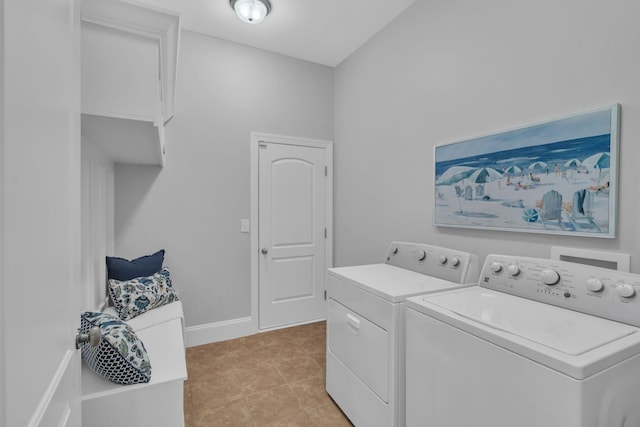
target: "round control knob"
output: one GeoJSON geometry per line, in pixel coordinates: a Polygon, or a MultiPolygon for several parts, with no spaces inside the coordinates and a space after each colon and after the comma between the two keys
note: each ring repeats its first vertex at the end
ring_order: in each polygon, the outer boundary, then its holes
{"type": "Polygon", "coordinates": [[[624,298],[629,298],[634,296],[635,294],[635,290],[631,285],[625,284],[621,284],[616,287],[616,291],[618,295],[624,298]]]}
{"type": "Polygon", "coordinates": [[[560,279],[560,277],[558,273],[554,270],[550,269],[546,269],[542,271],[541,276],[541,282],[547,285],[554,285],[558,283],[560,279]]]}
{"type": "Polygon", "coordinates": [[[439,258],[439,263],[442,265],[446,264],[448,260],[448,259],[445,255],[441,255],[439,258]]]}
{"type": "Polygon", "coordinates": [[[424,261],[427,255],[425,251],[423,250],[419,250],[416,254],[416,259],[419,261],[424,261]]]}
{"type": "Polygon", "coordinates": [[[519,266],[514,264],[512,264],[508,266],[507,271],[510,276],[515,276],[519,275],[521,271],[520,270],[519,266]]]}
{"type": "Polygon", "coordinates": [[[452,266],[456,267],[460,265],[460,259],[458,257],[454,257],[453,259],[452,257],[451,264],[452,266]]]}
{"type": "Polygon", "coordinates": [[[586,285],[588,290],[594,292],[599,292],[603,290],[604,286],[602,282],[599,279],[595,278],[590,278],[589,280],[588,278],[586,285]]]}
{"type": "Polygon", "coordinates": [[[495,273],[501,272],[503,268],[502,265],[498,262],[492,262],[490,266],[491,271],[492,271],[495,273]]]}
{"type": "Polygon", "coordinates": [[[394,254],[394,255],[398,253],[398,248],[394,246],[394,247],[391,248],[391,253],[394,254]]]}

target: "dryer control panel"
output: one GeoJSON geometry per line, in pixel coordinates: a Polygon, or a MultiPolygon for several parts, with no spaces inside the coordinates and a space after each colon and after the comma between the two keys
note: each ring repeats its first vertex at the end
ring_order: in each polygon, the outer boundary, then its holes
{"type": "Polygon", "coordinates": [[[558,306],[640,327],[640,275],[581,264],[555,260],[492,254],[487,257],[480,275],[479,286],[533,300],[558,306]]]}
{"type": "Polygon", "coordinates": [[[399,242],[392,242],[387,252],[384,263],[452,282],[463,284],[477,282],[479,270],[479,263],[476,255],[470,253],[421,243],[399,242]]]}

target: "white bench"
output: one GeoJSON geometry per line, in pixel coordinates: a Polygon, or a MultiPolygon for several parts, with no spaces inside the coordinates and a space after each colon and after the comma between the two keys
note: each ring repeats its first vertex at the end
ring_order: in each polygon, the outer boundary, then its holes
{"type": "Polygon", "coordinates": [[[151,382],[145,384],[123,385],[116,384],[101,377],[92,371],[83,363],[82,372],[82,427],[134,426],[139,427],[184,427],[183,398],[183,383],[187,378],[184,331],[184,319],[181,301],[177,301],[149,311],[126,322],[134,329],[146,348],[152,368],[151,382]]]}

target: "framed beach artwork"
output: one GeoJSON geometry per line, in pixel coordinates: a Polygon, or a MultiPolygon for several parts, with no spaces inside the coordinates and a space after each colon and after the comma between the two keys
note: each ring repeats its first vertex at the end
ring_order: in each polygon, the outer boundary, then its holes
{"type": "Polygon", "coordinates": [[[436,226],[611,238],[615,237],[620,104],[606,107],[538,124],[468,140],[439,145],[434,148],[435,198],[433,222],[436,226]]]}

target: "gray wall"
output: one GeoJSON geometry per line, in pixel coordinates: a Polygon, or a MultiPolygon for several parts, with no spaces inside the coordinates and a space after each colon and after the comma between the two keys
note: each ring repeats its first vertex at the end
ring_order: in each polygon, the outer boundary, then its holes
{"type": "Polygon", "coordinates": [[[640,4],[630,0],[541,2],[533,3],[498,0],[481,4],[468,0],[432,2],[419,0],[335,70],[185,31],[181,35],[175,116],[167,125],[167,167],[116,166],[115,199],[116,254],[131,258],[165,247],[167,260],[185,307],[188,327],[250,316],[250,273],[249,234],[239,233],[240,219],[249,217],[249,133],[253,131],[335,140],[334,264],[338,265],[379,262],[391,239],[421,241],[473,251],[482,258],[491,252],[509,252],[532,256],[548,256],[551,244],[631,252],[633,271],[640,272],[636,218],[640,208],[638,162],[640,158],[640,51],[637,47],[640,30],[634,19],[640,15],[640,4]],[[433,173],[433,146],[523,126],[615,103],[622,103],[621,161],[619,187],[618,239],[600,239],[432,227],[433,173]]]}
{"type": "Polygon", "coordinates": [[[640,272],[638,213],[640,209],[639,197],[640,125],[640,28],[636,19],[640,14],[640,3],[630,0],[543,0],[536,2],[501,0],[478,2],[471,0],[437,1],[419,0],[335,70],[335,265],[378,262],[392,239],[420,241],[472,251],[482,258],[492,252],[548,257],[552,245],[631,252],[633,272],[640,272]],[[432,227],[433,185],[433,145],[481,136],[613,104],[622,104],[619,194],[618,239],[603,239],[432,227]]]}
{"type": "Polygon", "coordinates": [[[186,31],[182,31],[174,118],[166,126],[167,161],[165,168],[116,164],[115,179],[115,249],[117,255],[129,258],[150,253],[160,248],[166,248],[165,263],[169,268],[184,305],[187,326],[201,325],[251,316],[250,257],[250,234],[240,234],[240,219],[250,216],[250,159],[249,144],[252,131],[329,140],[333,139],[333,69],[186,31]]]}

